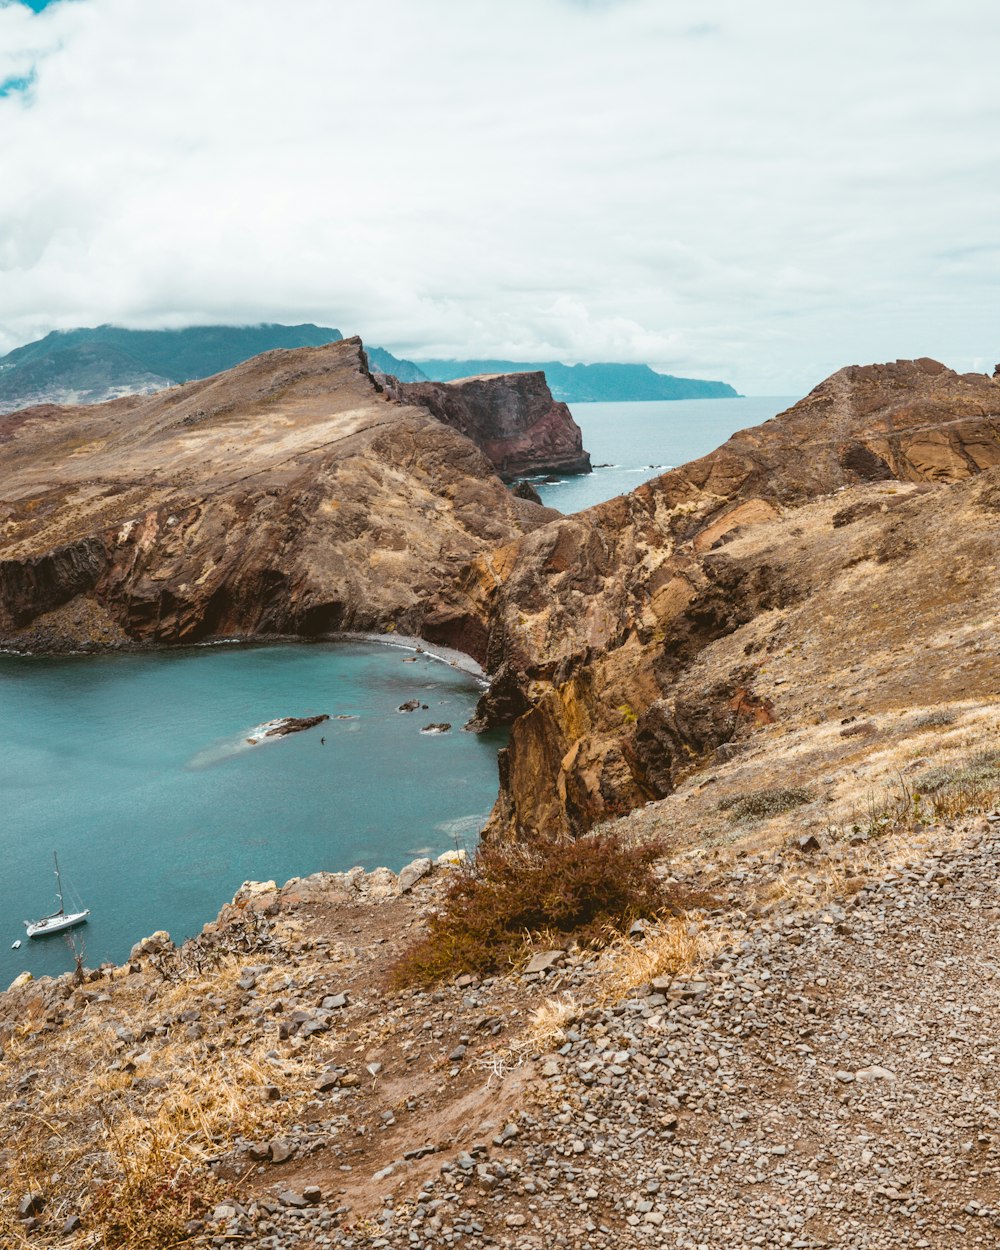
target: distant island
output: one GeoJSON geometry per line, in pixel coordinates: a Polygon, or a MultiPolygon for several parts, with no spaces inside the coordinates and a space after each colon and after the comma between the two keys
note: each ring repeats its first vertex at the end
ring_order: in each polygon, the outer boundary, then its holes
{"type": "Polygon", "coordinates": [[[464,360],[420,359],[414,362],[431,381],[445,381],[480,374],[529,372],[543,370],[554,399],[567,403],[600,401],[609,402],[739,397],[738,392],[725,382],[686,378],[656,372],[645,364],[605,363],[566,365],[560,362],[518,362],[498,359],[464,360]]]}
{"type": "MultiPolygon", "coordinates": [[[[213,325],[164,330],[136,330],[107,325],[53,332],[0,357],[0,413],[38,404],[91,404],[133,394],[146,394],[220,373],[268,350],[323,346],[344,339],[339,329],[306,323],[292,326],[273,323],[250,326],[213,325]]],[[[564,402],[658,400],[735,397],[739,394],[727,383],[662,375],[645,365],[616,363],[565,365],[559,362],[518,362],[503,360],[405,360],[380,347],[365,348],[372,372],[394,376],[402,382],[448,381],[482,374],[544,372],[554,399],[564,402]]]]}

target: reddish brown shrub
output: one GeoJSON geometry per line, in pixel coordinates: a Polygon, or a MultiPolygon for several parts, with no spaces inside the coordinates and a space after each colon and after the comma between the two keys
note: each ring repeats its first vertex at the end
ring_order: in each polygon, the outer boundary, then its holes
{"type": "Polygon", "coordinates": [[[465,972],[483,974],[499,970],[515,961],[529,939],[540,934],[572,935],[582,943],[596,944],[627,929],[637,918],[655,915],[668,907],[668,898],[651,867],[662,851],[653,842],[627,848],[611,834],[597,834],[574,840],[554,840],[531,844],[483,843],[466,869],[458,871],[446,894],[442,909],[430,918],[427,933],[401,957],[392,973],[395,985],[426,984],[465,972]]]}

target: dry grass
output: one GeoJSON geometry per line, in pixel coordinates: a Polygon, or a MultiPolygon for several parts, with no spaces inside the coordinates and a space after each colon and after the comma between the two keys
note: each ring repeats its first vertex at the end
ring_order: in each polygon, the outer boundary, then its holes
{"type": "Polygon", "coordinates": [[[607,970],[601,982],[601,1002],[606,1004],[621,1001],[636,989],[659,977],[681,978],[693,974],[726,945],[729,936],[725,930],[703,928],[693,913],[662,916],[655,928],[648,929],[644,938],[637,942],[622,937],[614,941],[606,956],[607,970]]]}
{"type": "Polygon", "coordinates": [[[5,1128],[6,1175],[0,1187],[0,1245],[13,1247],[75,1244],[105,1250],[163,1250],[188,1241],[187,1221],[202,1215],[220,1198],[219,1186],[206,1162],[228,1150],[237,1136],[272,1136],[299,1105],[297,1082],[265,1057],[265,1041],[241,1047],[227,1019],[235,1005],[235,982],[250,959],[226,961],[212,976],[184,977],[166,987],[150,1006],[148,978],[115,977],[110,1002],[101,1013],[87,1007],[54,1031],[46,1028],[39,997],[28,999],[24,1018],[8,1042],[5,1069],[13,1078],[39,1068],[45,1080],[30,1081],[20,1110],[11,1110],[5,1128]],[[187,1036],[184,1024],[129,1044],[116,1036],[115,1028],[176,1015],[193,1004],[204,1004],[210,994],[223,1027],[204,1038],[187,1036]],[[44,1228],[28,1235],[16,1218],[18,1201],[30,1191],[45,1195],[44,1228]],[[70,1214],[79,1215],[83,1227],[74,1244],[58,1235],[70,1214]],[[279,1103],[265,1101],[263,1087],[276,1084],[292,1097],[279,1103]]]}
{"type": "Polygon", "coordinates": [[[532,1012],[528,1027],[519,1040],[520,1048],[533,1051],[548,1049],[555,1041],[561,1044],[565,1039],[565,1028],[577,1019],[583,1010],[578,1000],[571,993],[567,992],[546,1000],[532,1012]]]}

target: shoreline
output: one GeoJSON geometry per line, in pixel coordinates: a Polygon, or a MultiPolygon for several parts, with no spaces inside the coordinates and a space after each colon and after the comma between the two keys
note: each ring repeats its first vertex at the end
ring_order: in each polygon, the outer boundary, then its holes
{"type": "Polygon", "coordinates": [[[114,654],[167,654],[190,650],[218,647],[262,647],[293,644],[304,645],[344,642],[367,642],[423,654],[434,660],[445,664],[473,678],[486,689],[490,683],[490,677],[474,658],[455,649],[429,643],[417,635],[363,631],[343,631],[324,635],[305,637],[301,635],[235,636],[205,639],[201,641],[166,645],[134,641],[90,645],[73,648],[44,649],[18,648],[9,644],[0,643],[0,657],[33,658],[99,657],[114,654]]]}
{"type": "Polygon", "coordinates": [[[333,635],[325,636],[323,641],[335,641],[339,639],[370,642],[426,655],[432,659],[445,664],[474,678],[485,687],[489,686],[490,678],[483,668],[470,656],[453,648],[428,643],[418,636],[393,633],[389,635],[357,631],[351,631],[333,635]]]}

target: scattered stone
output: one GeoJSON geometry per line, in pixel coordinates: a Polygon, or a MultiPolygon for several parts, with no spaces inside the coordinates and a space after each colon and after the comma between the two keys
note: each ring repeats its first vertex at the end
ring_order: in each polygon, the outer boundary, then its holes
{"type": "Polygon", "coordinates": [[[287,1141],[280,1139],[274,1139],[269,1144],[269,1157],[271,1162],[275,1164],[282,1164],[295,1156],[295,1147],[287,1141]]]}
{"type": "Polygon", "coordinates": [[[304,1208],[310,1204],[302,1193],[290,1189],[286,1189],[278,1192],[278,1199],[283,1206],[294,1208],[304,1208]]]}
{"type": "Polygon", "coordinates": [[[896,1081],[896,1075],[890,1070],[880,1066],[875,1065],[859,1069],[855,1073],[856,1080],[861,1082],[886,1080],[884,1081],[896,1081]]]}
{"type": "Polygon", "coordinates": [[[23,1196],[18,1205],[18,1220],[27,1220],[40,1214],[46,1206],[46,1197],[39,1191],[33,1191],[23,1196]]]}
{"type": "Polygon", "coordinates": [[[561,950],[556,949],[541,951],[534,955],[523,971],[527,974],[538,974],[554,968],[564,960],[565,952],[561,950]]]}

